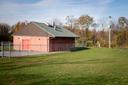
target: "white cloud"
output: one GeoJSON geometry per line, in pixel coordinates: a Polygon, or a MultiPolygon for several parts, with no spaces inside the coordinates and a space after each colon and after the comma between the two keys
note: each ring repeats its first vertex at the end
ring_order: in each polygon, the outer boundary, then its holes
{"type": "Polygon", "coordinates": [[[60,21],[63,21],[67,15],[73,15],[77,17],[83,14],[88,14],[92,16],[96,17],[96,19],[100,18],[101,16],[105,15],[105,14],[108,9],[108,4],[112,2],[113,0],[81,0],[49,0],[41,0],[41,1],[34,3],[27,3],[19,4],[21,3],[8,2],[1,4],[0,5],[0,11],[1,9],[0,16],[0,21],[4,21],[13,24],[17,22],[17,21],[26,19],[31,20],[42,21],[44,18],[44,21],[49,20],[53,18],[58,18],[62,20],[60,21]],[[12,19],[14,20],[11,20],[12,19]]]}

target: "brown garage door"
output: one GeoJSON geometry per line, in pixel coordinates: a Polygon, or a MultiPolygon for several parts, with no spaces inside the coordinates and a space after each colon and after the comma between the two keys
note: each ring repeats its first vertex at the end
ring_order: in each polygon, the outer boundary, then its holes
{"type": "Polygon", "coordinates": [[[23,39],[22,42],[22,50],[29,50],[29,44],[30,46],[29,41],[30,43],[29,39],[23,39]]]}

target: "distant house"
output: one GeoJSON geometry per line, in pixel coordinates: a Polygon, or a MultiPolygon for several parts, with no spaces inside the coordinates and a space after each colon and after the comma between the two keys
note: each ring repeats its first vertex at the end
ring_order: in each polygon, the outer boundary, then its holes
{"type": "Polygon", "coordinates": [[[43,23],[35,22],[31,22],[27,24],[25,28],[13,34],[13,45],[15,50],[30,51],[40,51],[44,52],[61,51],[69,50],[74,47],[75,47],[75,38],[78,36],[68,30],[62,27],[58,26],[53,26],[47,25],[43,23]]]}

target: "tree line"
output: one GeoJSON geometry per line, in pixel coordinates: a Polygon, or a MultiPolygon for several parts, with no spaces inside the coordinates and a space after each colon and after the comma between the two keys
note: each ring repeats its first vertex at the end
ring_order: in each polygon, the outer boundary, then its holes
{"type": "MultiPolygon", "coordinates": [[[[100,26],[103,27],[99,30],[97,30],[97,26],[98,24],[94,22],[94,21],[93,17],[87,15],[83,15],[78,18],[76,19],[69,18],[68,22],[69,24],[64,27],[75,33],[80,37],[76,40],[77,46],[81,46],[94,47],[108,47],[109,41],[109,34],[108,29],[110,29],[106,26],[107,27],[100,26]],[[89,29],[90,26],[94,28],[93,29],[89,29]]],[[[119,17],[117,21],[116,22],[118,23],[112,22],[111,23],[111,47],[120,47],[127,48],[128,46],[128,19],[125,17],[119,17]]],[[[103,25],[102,23],[101,25],[103,25]]]]}
{"type": "Polygon", "coordinates": [[[12,42],[13,40],[13,35],[16,31],[17,32],[22,29],[25,28],[26,24],[27,26],[27,22],[20,22],[16,23],[16,24],[11,26],[5,23],[0,23],[0,42],[3,41],[7,42],[10,41],[12,42]]]}
{"type": "MultiPolygon", "coordinates": [[[[94,18],[88,15],[83,15],[77,18],[73,18],[73,16],[67,16],[66,21],[67,19],[66,25],[64,25],[62,26],[69,30],[73,32],[79,36],[80,37],[76,39],[76,45],[78,46],[95,47],[108,47],[108,39],[109,35],[108,34],[108,30],[105,29],[107,28],[102,26],[104,24],[101,24],[101,28],[102,27],[100,30],[97,30],[97,26],[100,24],[96,23],[95,24],[94,18]],[[90,27],[93,27],[93,29],[90,29],[90,27]]],[[[117,21],[116,22],[118,23],[111,23],[111,47],[120,47],[127,48],[128,46],[128,19],[125,17],[119,17],[117,21]]],[[[12,41],[13,39],[12,34],[13,36],[13,33],[17,32],[22,29],[27,25],[27,22],[19,22],[12,26],[7,25],[9,24],[4,23],[0,23],[0,41],[12,41]]]]}

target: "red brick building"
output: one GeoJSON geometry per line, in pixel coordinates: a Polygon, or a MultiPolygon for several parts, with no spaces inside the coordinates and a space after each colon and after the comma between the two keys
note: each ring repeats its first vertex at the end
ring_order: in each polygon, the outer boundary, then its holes
{"type": "Polygon", "coordinates": [[[74,47],[75,47],[75,38],[78,36],[68,30],[62,27],[58,26],[53,26],[47,25],[43,23],[33,22],[31,22],[27,24],[26,27],[19,31],[13,34],[13,45],[15,50],[36,51],[48,52],[57,51],[62,51],[69,50],[74,47]]]}

